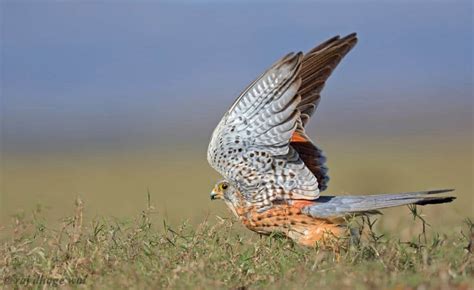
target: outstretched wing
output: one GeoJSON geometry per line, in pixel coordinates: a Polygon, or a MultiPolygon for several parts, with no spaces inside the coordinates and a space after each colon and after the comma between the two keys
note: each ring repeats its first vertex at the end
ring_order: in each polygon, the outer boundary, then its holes
{"type": "Polygon", "coordinates": [[[254,204],[263,206],[268,205],[275,199],[294,198],[315,199],[319,193],[317,179],[305,165],[293,148],[288,145],[300,119],[300,112],[296,109],[301,100],[297,92],[301,84],[301,79],[298,75],[301,68],[303,53],[290,53],[275,64],[245,90],[224,116],[214,132],[208,150],[208,160],[211,165],[228,180],[238,187],[248,201],[254,204]]]}
{"type": "Polygon", "coordinates": [[[320,191],[326,190],[329,177],[327,173],[328,169],[325,165],[326,159],[322,152],[311,140],[305,132],[304,128],[315,111],[320,101],[320,93],[325,85],[326,81],[345,55],[357,44],[357,38],[355,32],[342,38],[336,36],[317,46],[304,55],[302,64],[302,68],[300,72],[302,83],[298,93],[303,98],[297,108],[301,112],[300,116],[301,122],[292,137],[290,145],[298,152],[300,157],[305,164],[316,177],[318,181],[320,191]]]}
{"type": "Polygon", "coordinates": [[[319,196],[318,179],[309,167],[316,168],[309,160],[316,155],[310,152],[303,152],[303,147],[289,145],[300,136],[312,144],[304,133],[305,117],[301,117],[303,111],[305,116],[311,116],[310,107],[316,103],[315,99],[317,88],[307,84],[308,89],[301,91],[304,82],[303,77],[313,77],[309,73],[315,70],[318,61],[299,52],[289,54],[276,63],[249,86],[238,98],[224,116],[214,131],[208,150],[208,160],[211,165],[228,180],[238,187],[248,201],[254,204],[263,206],[270,205],[272,200],[283,199],[315,199],[319,196]],[[302,92],[305,96],[305,102],[302,108],[302,92]],[[306,70],[304,58],[308,60],[306,70]],[[305,162],[300,155],[309,161],[305,162]]]}

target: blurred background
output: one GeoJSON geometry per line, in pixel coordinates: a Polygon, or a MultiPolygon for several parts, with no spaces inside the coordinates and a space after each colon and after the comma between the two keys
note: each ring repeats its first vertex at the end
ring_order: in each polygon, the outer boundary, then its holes
{"type": "MultiPolygon", "coordinates": [[[[277,2],[191,1],[166,2],[138,1],[109,2],[105,1],[1,1],[1,225],[9,224],[12,214],[31,211],[41,204],[48,220],[54,222],[71,213],[76,195],[84,200],[87,219],[99,216],[128,217],[135,215],[147,206],[147,191],[160,217],[177,224],[185,219],[197,224],[207,216],[230,216],[222,202],[210,202],[209,191],[219,177],[206,163],[206,150],[213,128],[241,90],[276,60],[290,51],[309,50],[315,45],[337,34],[359,33],[359,44],[342,62],[327,83],[318,110],[308,128],[310,134],[326,152],[331,178],[327,194],[364,194],[446,188],[456,188],[457,200],[451,204],[422,209],[436,229],[456,229],[464,218],[473,216],[473,156],[472,1],[343,1],[327,2],[281,1],[277,2]]],[[[388,211],[381,219],[382,226],[403,231],[411,221],[407,207],[388,211]]]]}

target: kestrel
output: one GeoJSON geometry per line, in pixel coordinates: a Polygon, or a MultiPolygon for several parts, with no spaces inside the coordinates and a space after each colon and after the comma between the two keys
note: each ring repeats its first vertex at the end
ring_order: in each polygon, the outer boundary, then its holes
{"type": "Polygon", "coordinates": [[[313,246],[328,233],[337,237],[345,233],[344,217],[351,215],[377,213],[379,209],[410,204],[424,205],[451,202],[456,197],[448,196],[432,196],[452,190],[438,190],[391,194],[352,196],[320,196],[320,192],[326,189],[329,179],[323,153],[311,140],[305,132],[305,126],[315,111],[320,100],[320,93],[330,75],[342,59],[357,43],[356,33],[341,38],[337,35],[305,53],[300,52],[288,54],[274,64],[243,91],[227,112],[214,130],[208,149],[207,156],[209,164],[225,178],[216,184],[211,194],[211,199],[223,199],[232,212],[251,230],[262,234],[281,233],[302,245],[313,246]]]}

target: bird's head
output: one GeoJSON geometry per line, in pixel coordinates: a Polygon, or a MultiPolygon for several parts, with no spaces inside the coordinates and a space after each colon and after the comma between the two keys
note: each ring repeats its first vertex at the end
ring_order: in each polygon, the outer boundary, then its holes
{"type": "Polygon", "coordinates": [[[233,202],[235,199],[237,190],[232,184],[225,180],[224,180],[217,182],[212,191],[210,195],[211,200],[219,199],[223,199],[227,201],[233,202]]]}

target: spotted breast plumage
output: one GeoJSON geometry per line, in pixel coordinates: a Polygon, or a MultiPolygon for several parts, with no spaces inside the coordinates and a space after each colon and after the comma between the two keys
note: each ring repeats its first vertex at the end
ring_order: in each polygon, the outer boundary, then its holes
{"type": "Polygon", "coordinates": [[[209,164],[224,177],[223,181],[217,183],[211,194],[211,199],[223,199],[231,210],[249,229],[264,234],[279,232],[301,244],[311,246],[324,237],[325,233],[337,236],[342,235],[344,227],[344,217],[351,214],[372,213],[382,208],[410,204],[425,204],[451,202],[455,197],[441,197],[432,195],[450,190],[359,196],[319,196],[326,189],[329,180],[323,152],[314,144],[305,132],[305,126],[315,111],[320,100],[320,94],[328,78],[341,60],[357,43],[356,33],[341,38],[337,36],[326,41],[306,53],[301,52],[288,54],[274,64],[244,90],[223,117],[213,132],[208,149],[207,157],[209,164]]]}

